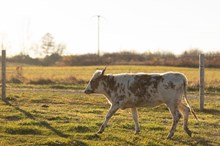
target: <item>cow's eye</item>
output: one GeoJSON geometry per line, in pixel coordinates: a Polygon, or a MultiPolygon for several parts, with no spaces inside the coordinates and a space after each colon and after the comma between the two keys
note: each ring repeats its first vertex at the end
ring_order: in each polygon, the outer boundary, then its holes
{"type": "Polygon", "coordinates": [[[96,81],[92,80],[90,82],[91,85],[94,85],[96,83],[94,82],[96,81]]]}
{"type": "Polygon", "coordinates": [[[99,84],[98,81],[99,80],[92,80],[91,79],[90,84],[92,88],[97,88],[98,84],[99,84]]]}

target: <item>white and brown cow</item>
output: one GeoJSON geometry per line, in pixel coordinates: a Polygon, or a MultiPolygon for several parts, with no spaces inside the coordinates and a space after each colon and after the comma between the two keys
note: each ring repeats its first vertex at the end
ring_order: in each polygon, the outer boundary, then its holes
{"type": "Polygon", "coordinates": [[[111,106],[106,116],[104,121],[99,130],[98,133],[102,133],[106,127],[108,122],[112,116],[119,108],[123,109],[127,108],[131,108],[132,115],[135,125],[135,133],[140,132],[140,128],[138,120],[137,107],[149,107],[156,106],[160,104],[165,103],[172,114],[173,120],[172,126],[167,138],[169,139],[173,136],[178,122],[182,114],[184,121],[183,127],[186,133],[191,136],[192,132],[188,128],[188,117],[190,110],[198,121],[198,119],[193,110],[189,104],[186,94],[187,86],[187,81],[186,76],[180,73],[171,72],[160,74],[153,73],[155,74],[138,73],[134,74],[132,73],[126,74],[104,75],[105,69],[103,70],[97,70],[94,74],[84,92],[87,94],[96,93],[100,93],[105,95],[111,106]],[[182,99],[183,95],[188,106],[188,107],[182,103],[182,99]]]}

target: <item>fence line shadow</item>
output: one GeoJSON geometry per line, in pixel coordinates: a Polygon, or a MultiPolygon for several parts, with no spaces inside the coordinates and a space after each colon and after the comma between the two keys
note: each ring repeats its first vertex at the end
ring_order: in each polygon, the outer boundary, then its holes
{"type": "Polygon", "coordinates": [[[14,105],[9,102],[10,101],[5,100],[4,102],[8,105],[14,108],[18,111],[22,113],[27,117],[30,119],[34,120],[38,122],[44,127],[52,131],[57,135],[61,137],[67,138],[66,137],[68,136],[50,125],[49,123],[45,121],[37,120],[31,113],[26,111],[22,109],[17,106],[14,105]]]}
{"type": "Polygon", "coordinates": [[[214,109],[204,109],[204,111],[202,112],[206,113],[219,116],[220,114],[220,110],[214,109]]]}

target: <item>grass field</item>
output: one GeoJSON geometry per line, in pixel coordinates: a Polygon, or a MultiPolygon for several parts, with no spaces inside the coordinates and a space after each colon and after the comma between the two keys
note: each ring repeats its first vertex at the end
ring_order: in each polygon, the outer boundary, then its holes
{"type": "MultiPolygon", "coordinates": [[[[96,134],[107,112],[109,105],[106,100],[102,95],[87,95],[80,93],[95,70],[104,68],[95,66],[87,67],[39,67],[25,66],[22,71],[22,76],[28,80],[51,79],[58,81],[69,79],[73,75],[76,79],[86,81],[81,84],[32,85],[28,84],[15,84],[9,83],[7,86],[7,102],[0,101],[0,145],[17,145],[21,146],[28,145],[34,145],[39,146],[43,145],[56,146],[75,146],[80,145],[84,146],[91,145],[146,145],[153,146],[162,145],[171,146],[175,145],[188,146],[186,145],[216,146],[220,145],[220,98],[218,90],[220,79],[220,69],[206,69],[206,85],[214,87],[214,92],[205,95],[205,112],[199,112],[198,91],[190,92],[189,99],[191,104],[200,120],[199,124],[190,113],[189,120],[189,128],[194,132],[191,138],[184,131],[182,127],[183,120],[181,118],[176,132],[172,140],[167,140],[166,137],[169,131],[172,121],[171,115],[164,105],[152,108],[142,108],[138,109],[141,128],[141,133],[137,135],[134,134],[134,125],[129,109],[123,110],[119,110],[110,121],[108,126],[103,134],[96,134]]],[[[106,73],[139,72],[154,72],[177,71],[185,73],[189,80],[190,86],[198,86],[198,69],[192,68],[158,67],[130,66],[111,66],[107,68],[106,73]]],[[[7,71],[8,81],[11,76],[16,76],[16,71],[15,66],[9,66],[7,71]]]]}
{"type": "Polygon", "coordinates": [[[134,134],[134,126],[130,111],[129,109],[121,110],[110,120],[109,125],[103,134],[96,134],[96,133],[104,118],[109,106],[105,98],[100,95],[90,95],[66,93],[34,92],[30,91],[25,93],[19,92],[8,93],[7,99],[10,102],[6,103],[0,100],[0,144],[5,146],[10,145],[37,145],[64,146],[68,145],[72,146],[81,145],[85,146],[88,145],[148,145],[150,146],[155,145],[168,146],[179,145],[183,146],[192,145],[203,145],[201,146],[213,145],[217,146],[220,145],[220,97],[213,95],[206,96],[205,112],[198,112],[198,98],[193,97],[189,100],[200,120],[198,124],[192,115],[190,115],[189,123],[189,127],[193,132],[193,136],[189,138],[182,128],[182,119],[181,119],[176,132],[171,141],[166,139],[172,120],[171,115],[164,105],[153,108],[140,108],[139,110],[141,129],[141,133],[137,135],[134,134]]]}

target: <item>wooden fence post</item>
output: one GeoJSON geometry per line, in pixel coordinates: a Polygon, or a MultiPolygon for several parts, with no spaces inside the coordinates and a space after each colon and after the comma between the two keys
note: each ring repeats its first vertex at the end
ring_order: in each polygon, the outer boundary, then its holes
{"type": "Polygon", "coordinates": [[[2,100],[4,100],[5,102],[6,98],[6,50],[2,50],[2,100]]]}
{"type": "Polygon", "coordinates": [[[204,70],[205,66],[204,63],[205,65],[204,61],[205,59],[204,54],[200,54],[199,59],[199,63],[200,63],[199,67],[200,73],[199,90],[200,100],[200,111],[203,111],[204,109],[204,89],[205,85],[204,80],[204,70]]]}

